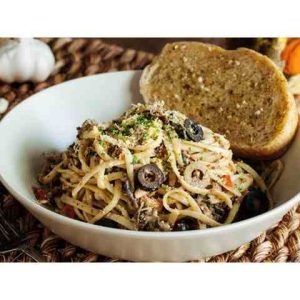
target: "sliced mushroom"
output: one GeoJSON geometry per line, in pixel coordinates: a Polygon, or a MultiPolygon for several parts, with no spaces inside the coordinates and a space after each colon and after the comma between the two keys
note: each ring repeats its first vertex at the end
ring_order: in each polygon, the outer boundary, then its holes
{"type": "Polygon", "coordinates": [[[177,177],[175,173],[172,171],[170,171],[168,175],[168,182],[169,186],[173,187],[175,186],[177,181],[177,177]]]}

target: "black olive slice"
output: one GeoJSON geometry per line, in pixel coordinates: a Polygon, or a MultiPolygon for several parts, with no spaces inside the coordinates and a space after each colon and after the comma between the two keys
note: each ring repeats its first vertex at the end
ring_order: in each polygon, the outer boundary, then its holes
{"type": "Polygon", "coordinates": [[[102,219],[95,223],[98,225],[111,228],[119,228],[118,225],[119,224],[109,219],[102,218],[102,219]]]}
{"type": "Polygon", "coordinates": [[[265,193],[263,193],[260,189],[256,188],[252,189],[247,193],[242,201],[241,208],[240,207],[241,219],[243,219],[250,218],[261,214],[269,210],[269,201],[265,193]]]}
{"type": "Polygon", "coordinates": [[[181,231],[194,230],[198,229],[198,224],[195,219],[186,218],[176,222],[176,223],[173,229],[175,231],[181,231]]]}
{"type": "Polygon", "coordinates": [[[184,125],[187,137],[191,140],[197,142],[198,142],[203,139],[203,131],[200,125],[199,125],[190,119],[186,119],[184,122],[184,125]]]}
{"type": "Polygon", "coordinates": [[[165,180],[165,177],[163,173],[160,169],[156,164],[147,164],[140,168],[137,173],[137,179],[142,188],[148,191],[153,191],[159,188],[165,180]]]}

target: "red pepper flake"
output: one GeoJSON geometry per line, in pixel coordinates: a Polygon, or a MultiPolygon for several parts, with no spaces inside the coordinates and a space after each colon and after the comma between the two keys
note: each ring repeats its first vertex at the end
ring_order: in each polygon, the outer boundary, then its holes
{"type": "Polygon", "coordinates": [[[46,190],[45,190],[41,188],[33,187],[33,191],[37,200],[41,201],[43,200],[47,200],[48,202],[48,198],[46,190]]]}
{"type": "Polygon", "coordinates": [[[63,214],[68,217],[73,218],[75,218],[75,212],[73,207],[69,205],[65,205],[62,210],[63,214]]]}
{"type": "Polygon", "coordinates": [[[226,186],[230,188],[232,188],[234,185],[232,180],[231,179],[230,175],[223,175],[222,177],[224,181],[226,186]]]}

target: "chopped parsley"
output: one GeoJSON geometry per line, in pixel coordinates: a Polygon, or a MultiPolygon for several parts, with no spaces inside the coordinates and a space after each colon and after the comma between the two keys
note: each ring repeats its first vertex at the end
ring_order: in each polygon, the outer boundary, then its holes
{"type": "Polygon", "coordinates": [[[129,136],[131,133],[131,128],[133,127],[129,126],[124,126],[122,131],[121,134],[125,136],[129,136]]]}
{"type": "Polygon", "coordinates": [[[139,160],[136,155],[133,155],[132,162],[130,163],[135,164],[139,163],[139,160]]]}
{"type": "Polygon", "coordinates": [[[119,134],[119,130],[118,129],[114,127],[111,127],[107,129],[107,132],[113,135],[118,135],[119,134]]]}
{"type": "Polygon", "coordinates": [[[147,118],[143,115],[139,116],[138,116],[136,120],[136,124],[146,126],[144,127],[149,127],[152,123],[152,121],[147,118]]]}

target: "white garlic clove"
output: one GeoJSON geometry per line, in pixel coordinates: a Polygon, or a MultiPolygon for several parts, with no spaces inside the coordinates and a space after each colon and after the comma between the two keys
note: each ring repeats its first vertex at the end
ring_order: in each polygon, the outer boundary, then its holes
{"type": "Polygon", "coordinates": [[[1,114],[5,113],[7,109],[8,109],[9,103],[5,98],[0,98],[0,114],[1,114]]]}

